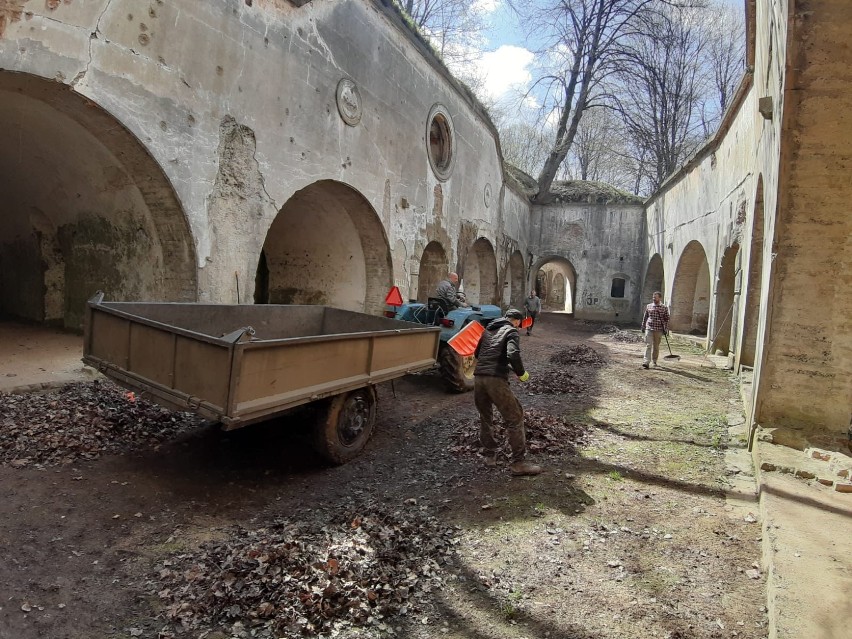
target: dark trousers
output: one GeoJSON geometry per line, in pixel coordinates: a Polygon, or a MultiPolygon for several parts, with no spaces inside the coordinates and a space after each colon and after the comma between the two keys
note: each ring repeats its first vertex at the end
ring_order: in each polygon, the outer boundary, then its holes
{"type": "Polygon", "coordinates": [[[474,393],[475,404],[480,415],[480,440],[485,456],[495,456],[500,444],[495,440],[493,422],[493,410],[495,406],[503,418],[509,443],[512,451],[512,463],[524,460],[526,448],[522,406],[511,390],[507,379],[490,376],[476,376],[475,380],[474,393]]]}
{"type": "Polygon", "coordinates": [[[538,312],[529,312],[529,316],[532,320],[532,324],[527,328],[527,334],[530,334],[535,324],[537,318],[538,312]]]}

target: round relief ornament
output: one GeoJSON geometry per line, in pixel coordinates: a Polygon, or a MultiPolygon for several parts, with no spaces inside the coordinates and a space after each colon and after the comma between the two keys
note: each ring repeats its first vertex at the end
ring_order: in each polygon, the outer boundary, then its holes
{"type": "Polygon", "coordinates": [[[342,78],[337,85],[336,96],[337,107],[341,117],[346,124],[351,126],[355,126],[360,122],[362,111],[361,97],[357,87],[353,81],[347,78],[342,78]]]}

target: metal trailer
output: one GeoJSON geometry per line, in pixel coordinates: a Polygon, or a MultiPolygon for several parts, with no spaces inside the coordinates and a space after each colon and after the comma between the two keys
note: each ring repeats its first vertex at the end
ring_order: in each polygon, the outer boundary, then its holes
{"type": "Polygon", "coordinates": [[[121,385],[157,403],[176,410],[194,412],[231,430],[280,415],[295,407],[316,401],[318,410],[315,441],[317,451],[332,463],[343,463],[357,456],[372,433],[376,411],[376,384],[434,366],[438,350],[440,328],[413,325],[407,322],[320,306],[278,305],[233,305],[193,303],[104,302],[100,292],[87,303],[84,327],[84,362],[121,385]]]}

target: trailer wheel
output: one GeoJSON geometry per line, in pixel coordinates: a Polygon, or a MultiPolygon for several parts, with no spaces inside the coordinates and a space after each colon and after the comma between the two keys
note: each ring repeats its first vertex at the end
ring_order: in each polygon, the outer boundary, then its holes
{"type": "Polygon", "coordinates": [[[325,459],[334,464],[343,464],[355,458],[363,450],[373,431],[376,413],[376,394],[371,386],[335,396],[328,403],[326,409],[320,412],[316,426],[315,449],[325,459]]]}
{"type": "Polygon", "coordinates": [[[473,390],[474,384],[474,372],[476,361],[475,356],[462,357],[450,346],[442,345],[439,354],[439,364],[442,377],[448,390],[459,393],[466,392],[473,390]]]}

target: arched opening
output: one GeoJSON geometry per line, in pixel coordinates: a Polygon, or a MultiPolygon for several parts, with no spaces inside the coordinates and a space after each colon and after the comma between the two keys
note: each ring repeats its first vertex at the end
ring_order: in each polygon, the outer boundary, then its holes
{"type": "Polygon", "coordinates": [[[542,311],[549,311],[573,313],[575,304],[574,298],[576,287],[576,274],[573,266],[567,259],[559,257],[553,257],[538,261],[537,269],[533,270],[536,274],[534,287],[542,302],[542,311]]]}
{"type": "Polygon", "coordinates": [[[4,211],[0,219],[0,316],[76,329],[81,328],[85,303],[97,290],[103,290],[108,300],[194,301],[197,297],[197,275],[194,245],[185,215],[166,175],[140,142],[111,115],[64,85],[21,74],[0,72],[0,185],[4,211]]]}
{"type": "Polygon", "coordinates": [[[433,241],[426,245],[420,260],[418,279],[418,301],[425,303],[429,297],[435,296],[438,284],[447,276],[449,270],[446,252],[440,243],[433,241]]]}
{"type": "Polygon", "coordinates": [[[659,291],[664,297],[665,293],[665,283],[663,262],[660,254],[654,254],[649,262],[644,280],[640,305],[645,305],[652,302],[653,293],[659,291]]]}
{"type": "Polygon", "coordinates": [[[368,313],[378,313],[383,309],[385,296],[393,282],[390,249],[381,221],[370,204],[360,193],[340,182],[323,180],[297,191],[281,209],[268,230],[263,249],[268,270],[268,302],[279,304],[315,304],[368,313]]]}
{"type": "Polygon", "coordinates": [[[671,311],[671,330],[686,332],[698,335],[707,335],[710,304],[710,278],[708,262],[702,245],[698,241],[694,240],[687,244],[682,253],[676,269],[673,285],[671,311]]]}
{"type": "Polygon", "coordinates": [[[736,304],[737,298],[736,281],[739,245],[735,243],[725,251],[719,268],[716,289],[716,295],[713,334],[714,338],[709,349],[714,352],[719,350],[725,353],[729,352],[736,337],[732,332],[732,328],[735,324],[734,318],[737,313],[736,304]]]}
{"type": "Polygon", "coordinates": [[[563,273],[557,271],[553,280],[553,285],[549,295],[549,304],[555,308],[560,310],[564,310],[566,300],[568,296],[567,281],[563,273]]]}
{"type": "Polygon", "coordinates": [[[756,192],[750,244],[749,248],[746,295],[742,334],[742,342],[737,367],[743,366],[754,367],[757,342],[763,272],[764,224],[764,204],[762,175],[760,176],[756,192]]]}
{"type": "Polygon", "coordinates": [[[525,291],[525,277],[523,257],[520,252],[514,251],[511,256],[507,267],[504,285],[503,306],[508,307],[521,308],[524,299],[528,291],[525,291]]]}
{"type": "Polygon", "coordinates": [[[462,279],[461,287],[469,304],[475,305],[486,304],[493,304],[498,301],[497,290],[497,266],[495,252],[490,242],[484,238],[478,238],[470,248],[464,263],[464,273],[459,275],[462,279]]]}

